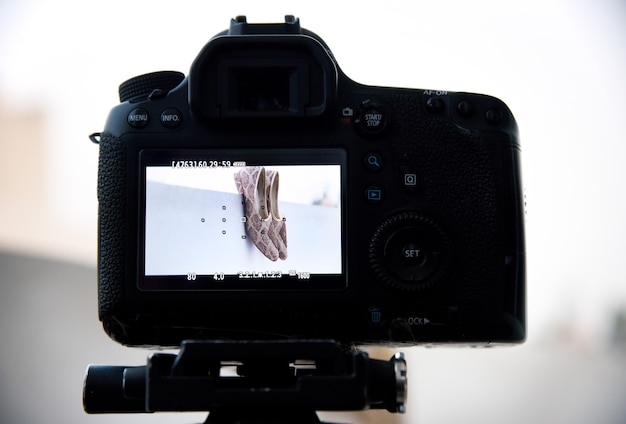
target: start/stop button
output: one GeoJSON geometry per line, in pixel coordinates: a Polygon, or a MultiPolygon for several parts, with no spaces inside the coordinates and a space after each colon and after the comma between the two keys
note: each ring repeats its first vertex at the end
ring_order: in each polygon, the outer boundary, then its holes
{"type": "Polygon", "coordinates": [[[365,100],[361,104],[359,112],[355,118],[354,123],[357,129],[362,135],[369,136],[379,136],[385,132],[389,125],[390,119],[389,113],[387,109],[384,105],[369,100],[365,100]]]}

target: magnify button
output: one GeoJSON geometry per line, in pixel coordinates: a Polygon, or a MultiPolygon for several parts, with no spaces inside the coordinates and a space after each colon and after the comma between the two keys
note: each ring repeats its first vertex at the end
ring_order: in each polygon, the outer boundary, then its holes
{"type": "Polygon", "coordinates": [[[379,171],[382,167],[383,162],[382,160],[382,156],[376,153],[370,153],[368,154],[367,154],[364,161],[366,168],[370,171],[375,171],[373,172],[379,171]]]}

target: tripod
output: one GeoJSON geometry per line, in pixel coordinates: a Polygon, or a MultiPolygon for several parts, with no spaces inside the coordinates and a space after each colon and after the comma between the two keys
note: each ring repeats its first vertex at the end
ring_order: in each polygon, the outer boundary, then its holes
{"type": "Polygon", "coordinates": [[[366,353],[358,350],[345,350],[336,342],[328,340],[231,341],[188,340],[183,342],[178,354],[153,354],[148,357],[147,366],[132,366],[89,365],[85,379],[83,397],[85,411],[89,413],[121,413],[171,411],[210,411],[206,423],[243,423],[247,424],[292,423],[320,423],[316,410],[361,410],[370,408],[385,409],[391,412],[404,412],[407,388],[406,363],[402,354],[398,352],[388,361],[370,359],[366,353]]]}

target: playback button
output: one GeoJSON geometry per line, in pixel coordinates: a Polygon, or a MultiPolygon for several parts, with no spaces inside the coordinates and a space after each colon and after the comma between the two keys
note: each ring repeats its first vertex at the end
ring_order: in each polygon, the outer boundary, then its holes
{"type": "Polygon", "coordinates": [[[380,187],[376,186],[369,186],[365,191],[365,196],[366,200],[370,203],[379,203],[382,201],[383,197],[383,191],[380,187]]]}

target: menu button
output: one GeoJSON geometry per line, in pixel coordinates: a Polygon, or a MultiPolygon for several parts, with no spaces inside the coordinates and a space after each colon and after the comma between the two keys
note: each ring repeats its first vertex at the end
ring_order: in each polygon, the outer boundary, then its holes
{"type": "Polygon", "coordinates": [[[134,128],[141,128],[147,125],[149,121],[149,116],[147,111],[141,108],[135,108],[128,114],[127,119],[128,124],[134,128]]]}

